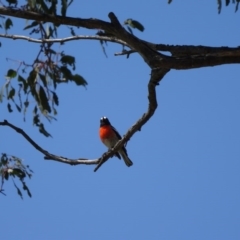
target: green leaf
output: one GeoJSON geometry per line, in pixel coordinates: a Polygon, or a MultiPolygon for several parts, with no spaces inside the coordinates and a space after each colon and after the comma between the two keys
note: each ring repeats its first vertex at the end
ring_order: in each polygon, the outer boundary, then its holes
{"type": "Polygon", "coordinates": [[[144,31],[144,26],[139,22],[135,20],[131,19],[127,19],[124,23],[125,25],[129,25],[130,27],[135,28],[142,32],[144,31]]]}
{"type": "Polygon", "coordinates": [[[3,88],[0,89],[0,102],[4,101],[3,100],[4,95],[5,85],[1,87],[3,88]]]}
{"type": "Polygon", "coordinates": [[[39,22],[35,21],[34,20],[31,24],[26,26],[23,30],[25,30],[36,26],[39,25],[39,22]]]}
{"type": "Polygon", "coordinates": [[[36,116],[38,110],[37,106],[35,106],[33,112],[36,116]]]}
{"type": "Polygon", "coordinates": [[[87,84],[86,80],[81,76],[77,74],[76,74],[72,76],[72,80],[77,84],[75,85],[81,85],[86,86],[87,84]]]}
{"type": "Polygon", "coordinates": [[[34,87],[36,79],[37,75],[37,71],[33,69],[29,74],[29,75],[27,79],[28,86],[29,84],[31,88],[33,85],[34,87]]]}
{"type": "Polygon", "coordinates": [[[6,154],[4,153],[3,152],[1,159],[1,160],[2,165],[6,166],[4,165],[8,164],[8,159],[6,154]]]}
{"type": "Polygon", "coordinates": [[[41,0],[39,1],[40,9],[42,9],[46,15],[47,13],[48,15],[49,11],[48,6],[46,4],[44,0],[41,0]]]}
{"type": "Polygon", "coordinates": [[[237,13],[239,5],[240,1],[238,0],[236,3],[235,13],[236,11],[237,13]]]}
{"type": "Polygon", "coordinates": [[[57,94],[55,92],[51,92],[53,93],[53,100],[56,105],[59,105],[59,102],[57,94]]]}
{"type": "Polygon", "coordinates": [[[76,36],[76,34],[73,28],[74,27],[70,27],[70,32],[72,36],[76,36]]]}
{"type": "Polygon", "coordinates": [[[39,102],[37,90],[36,92],[37,73],[37,71],[33,69],[29,74],[29,75],[27,79],[27,84],[30,88],[32,96],[34,97],[37,102],[39,102]]]}
{"type": "Polygon", "coordinates": [[[26,100],[24,103],[24,106],[27,108],[29,105],[29,101],[26,100]]]}
{"type": "MultiPolygon", "coordinates": [[[[39,118],[39,114],[36,114],[33,118],[33,124],[37,126],[39,126],[39,122],[40,122],[39,118]]],[[[34,108],[34,109],[35,110],[37,107],[34,108]]]]}
{"type": "Polygon", "coordinates": [[[26,192],[27,191],[28,196],[31,197],[32,197],[31,193],[29,189],[25,183],[26,182],[22,182],[23,186],[23,188],[26,192]]]}
{"type": "Polygon", "coordinates": [[[66,17],[64,16],[66,16],[67,6],[68,8],[67,4],[67,0],[61,0],[62,5],[61,12],[62,16],[66,17]]]}
{"type": "Polygon", "coordinates": [[[9,5],[13,4],[17,5],[17,0],[6,0],[9,4],[9,5]]]}
{"type": "Polygon", "coordinates": [[[57,28],[61,25],[59,24],[55,24],[57,23],[51,25],[53,25],[53,31],[55,35],[56,38],[57,36],[57,28]]]}
{"type": "Polygon", "coordinates": [[[22,194],[20,190],[13,181],[15,187],[17,190],[18,195],[23,199],[23,198],[22,194]]]}
{"type": "Polygon", "coordinates": [[[10,91],[9,90],[8,99],[13,99],[13,98],[15,94],[15,89],[12,87],[10,91]]]}
{"type": "Polygon", "coordinates": [[[21,107],[19,107],[15,102],[15,105],[18,111],[21,112],[21,107]]]}
{"type": "Polygon", "coordinates": [[[10,113],[13,112],[12,107],[11,109],[11,104],[9,102],[7,105],[8,110],[10,113]]]}
{"type": "Polygon", "coordinates": [[[42,74],[39,74],[39,76],[42,81],[44,86],[47,87],[47,83],[46,76],[42,74]]]}
{"type": "Polygon", "coordinates": [[[23,109],[24,117],[27,111],[27,109],[29,105],[29,101],[27,99],[24,103],[24,111],[23,109]]]}
{"type": "Polygon", "coordinates": [[[8,18],[5,23],[5,30],[11,29],[9,28],[12,26],[13,26],[12,20],[9,18],[8,18]]]}
{"type": "Polygon", "coordinates": [[[10,179],[9,178],[9,173],[6,171],[4,174],[5,181],[6,180],[10,179]]]}
{"type": "Polygon", "coordinates": [[[71,66],[74,66],[75,64],[75,57],[69,55],[65,55],[59,60],[63,63],[61,64],[67,64],[71,66]]]}
{"type": "Polygon", "coordinates": [[[25,95],[27,93],[28,85],[26,80],[20,75],[18,75],[18,81],[23,83],[23,87],[25,95]]]}
{"type": "Polygon", "coordinates": [[[65,78],[67,79],[65,80],[71,80],[72,76],[72,74],[70,70],[66,67],[65,66],[61,66],[60,69],[60,70],[62,73],[64,77],[65,78]]]}
{"type": "Polygon", "coordinates": [[[54,115],[57,115],[57,111],[54,107],[53,110],[54,115]]]}
{"type": "Polygon", "coordinates": [[[107,45],[107,42],[102,40],[100,40],[100,42],[103,52],[106,57],[108,57],[106,51],[105,46],[103,45],[107,45]]]}
{"type": "Polygon", "coordinates": [[[15,78],[17,74],[17,72],[15,70],[11,69],[9,69],[7,73],[7,77],[11,78],[15,78]]]}
{"type": "Polygon", "coordinates": [[[75,68],[75,57],[69,55],[65,55],[59,60],[61,61],[63,65],[67,65],[67,64],[73,67],[73,71],[75,68]]]}
{"type": "Polygon", "coordinates": [[[220,14],[222,6],[222,1],[221,0],[217,0],[218,4],[218,13],[220,14]]]}
{"type": "Polygon", "coordinates": [[[52,1],[48,1],[51,3],[52,3],[52,4],[49,9],[49,14],[56,16],[54,15],[56,15],[57,5],[57,1],[55,0],[50,0],[52,1]]]}
{"type": "Polygon", "coordinates": [[[66,80],[70,80],[75,82],[77,85],[81,85],[86,86],[87,84],[86,80],[81,76],[78,74],[73,75],[71,71],[65,66],[61,66],[60,69],[61,73],[62,71],[63,76],[66,80]]]}
{"type": "Polygon", "coordinates": [[[41,103],[42,108],[50,113],[51,111],[51,109],[48,102],[48,99],[44,90],[42,86],[40,86],[39,93],[39,99],[41,103]]]}
{"type": "Polygon", "coordinates": [[[26,175],[21,169],[15,168],[14,168],[12,173],[10,174],[13,175],[14,175],[20,178],[21,179],[25,178],[26,176],[26,175]]]}
{"type": "Polygon", "coordinates": [[[53,35],[54,31],[52,27],[51,26],[47,26],[46,30],[47,38],[54,37],[53,35]]]}
{"type": "Polygon", "coordinates": [[[28,4],[28,5],[32,11],[33,10],[36,9],[36,0],[27,0],[28,4]]]}
{"type": "Polygon", "coordinates": [[[50,137],[48,136],[52,137],[45,129],[43,124],[41,122],[39,125],[39,132],[46,136],[46,137],[50,137]]]}

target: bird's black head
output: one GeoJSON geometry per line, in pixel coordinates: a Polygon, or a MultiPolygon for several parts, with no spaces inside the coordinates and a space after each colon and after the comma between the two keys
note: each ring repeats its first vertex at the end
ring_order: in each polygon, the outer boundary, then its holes
{"type": "Polygon", "coordinates": [[[105,117],[101,117],[100,122],[100,126],[112,125],[110,123],[110,122],[107,117],[103,116],[105,117]]]}

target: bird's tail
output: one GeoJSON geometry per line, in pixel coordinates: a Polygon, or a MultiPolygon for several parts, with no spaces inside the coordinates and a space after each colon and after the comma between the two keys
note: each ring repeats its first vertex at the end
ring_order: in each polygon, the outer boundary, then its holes
{"type": "Polygon", "coordinates": [[[120,150],[119,152],[123,159],[126,165],[129,167],[133,165],[133,163],[128,156],[123,150],[120,150]]]}

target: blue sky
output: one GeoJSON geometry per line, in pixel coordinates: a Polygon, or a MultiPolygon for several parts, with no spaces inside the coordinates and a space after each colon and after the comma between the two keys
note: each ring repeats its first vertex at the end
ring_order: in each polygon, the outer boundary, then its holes
{"type": "MultiPolygon", "coordinates": [[[[33,195],[31,199],[25,195],[23,201],[19,198],[11,182],[5,183],[6,197],[0,195],[1,207],[1,238],[7,240],[20,239],[90,239],[117,239],[212,240],[240,240],[240,193],[239,189],[240,183],[240,95],[239,68],[236,64],[181,71],[171,70],[161,82],[157,89],[158,102],[159,106],[153,118],[127,143],[128,154],[135,165],[128,169],[123,162],[114,157],[101,167],[97,173],[93,172],[94,166],[70,166],[52,161],[43,160],[43,156],[10,128],[1,127],[2,140],[0,150],[20,157],[34,170],[34,177],[27,183],[33,195]]],[[[53,138],[46,138],[38,133],[38,129],[32,126],[32,108],[28,110],[26,123],[21,114],[7,112],[6,101],[1,104],[2,120],[6,119],[22,128],[40,145],[51,153],[72,158],[84,157],[93,159],[99,157],[106,149],[98,139],[99,118],[106,115],[121,134],[125,133],[147,109],[147,86],[150,70],[138,54],[132,54],[128,60],[124,56],[114,57],[114,53],[121,51],[121,46],[109,43],[107,49],[108,59],[104,55],[98,41],[74,41],[54,48],[76,56],[77,70],[88,82],[87,88],[77,87],[73,84],[66,84],[58,87],[60,102],[57,121],[50,124],[44,121],[53,138]]],[[[129,18],[138,19],[145,27],[144,33],[133,31],[137,36],[145,40],[157,43],[180,45],[239,46],[239,12],[234,13],[234,5],[222,9],[222,13],[218,15],[216,1],[174,1],[169,6],[165,0],[136,3],[132,1],[90,1],[75,1],[68,12],[68,16],[87,18],[97,18],[108,21],[108,12],[113,11],[121,22],[129,18]]],[[[30,63],[37,55],[38,45],[31,43],[1,39],[1,86],[8,68],[17,68],[15,61],[6,61],[6,57],[30,63]]],[[[25,20],[15,22],[9,34],[24,34],[25,20]]],[[[60,36],[69,36],[69,30],[64,26],[60,36]]],[[[90,32],[80,28],[75,33],[84,34],[90,32]]]]}

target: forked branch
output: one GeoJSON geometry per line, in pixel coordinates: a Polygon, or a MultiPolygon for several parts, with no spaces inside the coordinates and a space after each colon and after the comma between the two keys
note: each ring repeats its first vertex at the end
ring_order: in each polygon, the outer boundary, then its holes
{"type": "Polygon", "coordinates": [[[90,165],[98,165],[93,171],[97,171],[99,167],[115,154],[126,142],[130,140],[130,139],[136,132],[140,130],[145,123],[152,117],[157,107],[156,88],[160,81],[170,69],[156,69],[152,71],[150,80],[148,86],[148,95],[149,105],[146,113],[144,113],[142,117],[130,128],[120,141],[116,144],[114,148],[103,154],[101,158],[91,160],[86,158],[72,159],[60,156],[50,153],[41,147],[23,130],[10,123],[6,120],[0,123],[1,126],[7,126],[13,129],[18,133],[22,135],[33,147],[44,155],[44,159],[48,160],[52,160],[71,165],[77,165],[81,164],[90,165]]]}
{"type": "MultiPolygon", "coordinates": [[[[156,87],[165,75],[169,70],[170,69],[153,69],[151,73],[151,77],[148,86],[148,97],[149,103],[147,111],[143,115],[127,132],[123,137],[115,146],[111,151],[106,154],[113,156],[115,152],[123,146],[126,142],[130,140],[130,139],[136,132],[141,130],[142,127],[153,115],[158,106],[157,102],[156,91],[156,87]]],[[[100,166],[110,158],[108,157],[109,158],[104,158],[100,159],[100,161],[98,165],[93,171],[97,171],[100,166]]]]}

